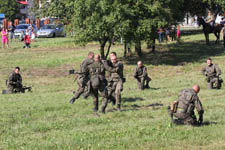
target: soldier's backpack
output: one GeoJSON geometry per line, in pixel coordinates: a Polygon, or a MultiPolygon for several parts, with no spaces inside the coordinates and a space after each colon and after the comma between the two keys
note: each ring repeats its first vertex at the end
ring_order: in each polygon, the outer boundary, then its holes
{"type": "Polygon", "coordinates": [[[182,90],[179,95],[179,99],[178,104],[179,102],[179,108],[183,110],[182,112],[185,113],[191,113],[193,111],[194,107],[192,99],[194,95],[190,90],[186,89],[184,90],[182,90]]]}
{"type": "Polygon", "coordinates": [[[93,77],[92,75],[90,79],[92,88],[97,89],[98,88],[100,84],[100,80],[98,76],[99,75],[93,75],[93,77]]]}

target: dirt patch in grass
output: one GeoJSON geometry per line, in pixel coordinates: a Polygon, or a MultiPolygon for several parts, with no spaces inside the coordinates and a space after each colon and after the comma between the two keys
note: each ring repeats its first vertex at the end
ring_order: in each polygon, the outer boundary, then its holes
{"type": "Polygon", "coordinates": [[[28,76],[42,77],[47,76],[56,78],[59,77],[64,77],[69,75],[69,70],[74,68],[73,67],[72,65],[63,65],[59,67],[49,68],[35,68],[30,70],[25,74],[28,76]]]}

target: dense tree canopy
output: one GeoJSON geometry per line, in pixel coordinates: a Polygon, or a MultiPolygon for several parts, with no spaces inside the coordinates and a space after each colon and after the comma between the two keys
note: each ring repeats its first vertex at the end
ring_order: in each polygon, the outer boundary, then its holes
{"type": "Polygon", "coordinates": [[[86,43],[90,41],[99,41],[101,49],[101,56],[105,58],[104,49],[107,42],[111,43],[112,39],[116,39],[120,37],[124,38],[126,42],[134,42],[137,50],[138,55],[141,56],[141,41],[151,38],[156,32],[159,27],[163,27],[167,25],[176,23],[178,21],[182,20],[184,14],[181,10],[180,12],[183,0],[140,0],[136,1],[130,0],[75,0],[74,10],[75,14],[73,17],[73,21],[75,34],[75,38],[78,43],[86,43]]]}
{"type": "Polygon", "coordinates": [[[12,20],[18,17],[19,11],[19,5],[16,0],[1,0],[0,5],[0,13],[4,13],[7,19],[12,20]]]}
{"type": "Polygon", "coordinates": [[[42,18],[43,17],[48,17],[59,18],[62,22],[66,24],[70,23],[72,17],[74,13],[74,4],[75,0],[51,0],[50,2],[46,0],[44,1],[42,1],[42,5],[39,9],[39,5],[36,3],[34,7],[33,9],[32,7],[32,11],[35,13],[36,17],[42,18]]]}
{"type": "Polygon", "coordinates": [[[111,42],[122,37],[125,44],[129,44],[133,43],[135,46],[135,50],[139,56],[142,56],[141,46],[143,41],[154,45],[157,34],[157,30],[162,27],[168,27],[182,21],[186,13],[193,15],[206,15],[206,11],[210,10],[216,14],[225,8],[225,0],[51,0],[51,4],[47,1],[43,2],[43,6],[37,11],[40,17],[46,17],[46,16],[59,18],[66,24],[70,23],[71,26],[74,33],[75,41],[80,44],[86,44],[91,41],[99,41],[101,57],[106,57],[110,49],[111,42]],[[108,51],[105,53],[105,48],[108,42],[108,51]]]}

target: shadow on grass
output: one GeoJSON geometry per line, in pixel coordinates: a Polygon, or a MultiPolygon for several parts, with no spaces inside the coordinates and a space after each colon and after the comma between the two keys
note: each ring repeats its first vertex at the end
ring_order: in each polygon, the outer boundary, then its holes
{"type": "Polygon", "coordinates": [[[215,124],[216,126],[217,122],[206,121],[204,122],[203,122],[201,126],[205,126],[214,125],[215,124]]]}
{"type": "MultiPolygon", "coordinates": [[[[201,123],[203,124],[193,125],[195,127],[199,127],[212,125],[216,125],[217,123],[218,122],[204,121],[206,122],[201,123]]],[[[182,122],[174,120],[173,124],[176,125],[180,126],[184,126],[187,125],[182,122]]]]}
{"type": "Polygon", "coordinates": [[[136,97],[134,98],[130,97],[128,98],[123,98],[123,102],[130,102],[143,101],[144,99],[140,97],[136,97]]]}
{"type": "Polygon", "coordinates": [[[143,54],[143,58],[140,58],[136,55],[125,58],[126,65],[127,64],[132,65],[136,65],[136,64],[138,60],[142,60],[144,64],[161,65],[171,65],[175,66],[180,65],[185,65],[186,63],[201,62],[205,61],[208,57],[219,56],[223,54],[225,50],[220,43],[220,45],[215,45],[215,44],[208,46],[206,45],[204,40],[199,40],[201,41],[186,42],[179,44],[174,43],[166,45],[158,45],[156,48],[156,52],[154,53],[147,53],[143,54]]]}
{"type": "Polygon", "coordinates": [[[151,109],[156,110],[161,109],[159,108],[163,106],[163,104],[157,103],[151,103],[153,104],[144,105],[140,105],[134,104],[130,106],[127,105],[123,105],[123,108],[125,108],[120,111],[126,111],[124,112],[129,111],[135,111],[142,110],[151,109]]]}

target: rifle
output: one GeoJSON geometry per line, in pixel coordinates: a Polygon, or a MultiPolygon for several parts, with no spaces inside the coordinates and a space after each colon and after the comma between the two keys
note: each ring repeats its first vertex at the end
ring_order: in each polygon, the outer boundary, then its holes
{"type": "Polygon", "coordinates": [[[32,87],[30,86],[31,87],[25,86],[23,86],[21,90],[21,93],[25,93],[26,89],[28,92],[32,92],[32,87]]]}
{"type": "Polygon", "coordinates": [[[75,76],[74,83],[77,79],[79,74],[80,75],[84,75],[86,73],[76,71],[75,69],[71,69],[70,71],[69,69],[69,75],[74,74],[75,76]]]}
{"type": "MultiPolygon", "coordinates": [[[[25,86],[23,86],[19,91],[15,92],[13,92],[13,93],[25,93],[27,89],[28,92],[32,92],[32,87],[30,86],[31,87],[25,86]]],[[[2,94],[11,94],[12,92],[8,91],[10,90],[2,90],[2,94]]]]}

